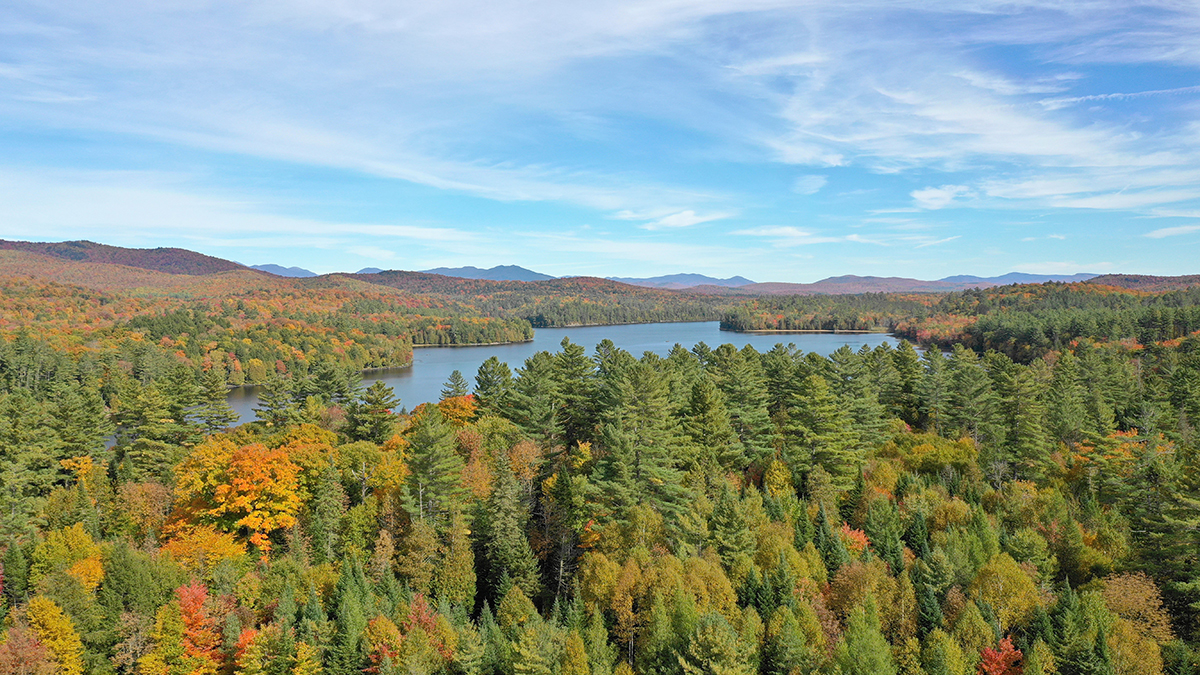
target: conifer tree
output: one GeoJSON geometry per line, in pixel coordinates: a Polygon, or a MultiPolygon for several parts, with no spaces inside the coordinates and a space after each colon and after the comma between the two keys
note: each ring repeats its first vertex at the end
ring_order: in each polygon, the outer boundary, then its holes
{"type": "Polygon", "coordinates": [[[820,375],[809,375],[800,381],[790,399],[785,430],[785,458],[794,475],[806,475],[816,466],[820,466],[833,477],[835,486],[844,488],[849,486],[859,467],[859,456],[855,448],[858,439],[851,427],[849,416],[830,391],[828,382],[820,375]]]}
{"type": "Polygon", "coordinates": [[[500,414],[508,392],[512,384],[512,373],[507,364],[502,362],[493,355],[483,362],[478,369],[475,379],[475,389],[474,393],[479,414],[500,414]]]}
{"type": "Polygon", "coordinates": [[[191,415],[198,419],[203,429],[210,434],[222,430],[238,420],[238,415],[229,405],[227,399],[228,391],[223,374],[215,367],[204,372],[200,381],[199,405],[191,411],[191,415]]]}
{"type": "Polygon", "coordinates": [[[495,461],[495,483],[487,503],[484,548],[490,574],[489,583],[495,598],[506,580],[523,591],[526,596],[536,597],[539,590],[538,570],[535,558],[526,535],[527,511],[522,501],[520,486],[510,467],[507,455],[499,453],[495,461]]]}
{"type": "Polygon", "coordinates": [[[925,429],[941,434],[946,427],[950,410],[950,385],[947,361],[939,349],[930,349],[925,351],[921,358],[924,366],[924,370],[918,390],[920,400],[921,424],[925,429]]]}
{"type": "Polygon", "coordinates": [[[890,646],[882,634],[875,601],[869,595],[864,604],[851,612],[844,637],[844,641],[838,648],[835,659],[843,675],[896,675],[897,671],[892,655],[890,646]]]}
{"type": "Polygon", "coordinates": [[[558,411],[558,425],[562,430],[562,443],[568,448],[594,439],[596,422],[595,365],[586,355],[584,348],[564,338],[560,344],[561,350],[553,356],[553,376],[562,404],[558,411]]]}
{"type": "Polygon", "coordinates": [[[709,378],[703,377],[693,385],[684,413],[683,429],[690,441],[696,455],[695,464],[708,471],[718,468],[729,470],[739,470],[745,467],[745,455],[734,432],[721,394],[709,378]]]}
{"type": "Polygon", "coordinates": [[[470,392],[470,387],[462,372],[456,369],[450,375],[446,383],[444,383],[441,392],[441,400],[445,400],[449,398],[465,396],[470,392]]]}
{"type": "Polygon", "coordinates": [[[376,381],[350,402],[346,410],[346,430],[351,439],[371,442],[379,445],[391,438],[395,431],[395,417],[392,411],[399,405],[400,400],[394,396],[394,389],[387,386],[381,381],[376,381]]]}
{"type": "Polygon", "coordinates": [[[554,359],[549,353],[542,351],[527,359],[523,367],[516,372],[518,376],[507,393],[504,414],[526,434],[546,447],[550,447],[561,441],[560,409],[562,402],[554,377],[554,359]]]}
{"type": "Polygon", "coordinates": [[[410,473],[406,479],[405,492],[405,506],[416,519],[438,522],[447,516],[463,492],[461,475],[464,463],[454,448],[454,430],[445,421],[437,406],[430,406],[416,418],[408,435],[410,445],[408,463],[410,473]]]}
{"type": "Polygon", "coordinates": [[[724,397],[731,426],[748,460],[760,462],[769,458],[771,421],[766,407],[767,393],[757,360],[749,360],[730,345],[726,344],[719,347],[711,353],[709,371],[724,397]]]}

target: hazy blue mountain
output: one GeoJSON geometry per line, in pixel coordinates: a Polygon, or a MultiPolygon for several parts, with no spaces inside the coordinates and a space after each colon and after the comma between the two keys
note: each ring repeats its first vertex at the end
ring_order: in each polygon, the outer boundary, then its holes
{"type": "Polygon", "coordinates": [[[1001,276],[993,277],[981,277],[970,275],[958,275],[944,278],[939,281],[962,284],[966,283],[982,283],[992,285],[1005,285],[1017,283],[1022,284],[1031,284],[1051,282],[1080,282],[1095,278],[1098,274],[1082,273],[1071,275],[1047,275],[1012,272],[1001,276]]]}
{"type": "Polygon", "coordinates": [[[385,271],[381,269],[373,267],[367,267],[357,271],[356,274],[374,274],[379,273],[385,271]]]}
{"type": "Polygon", "coordinates": [[[681,273],[647,278],[634,278],[608,277],[608,279],[634,285],[649,287],[669,289],[682,289],[703,285],[723,287],[738,287],[756,283],[741,276],[737,276],[726,279],[720,279],[698,274],[681,273]]]}
{"type": "Polygon", "coordinates": [[[251,265],[250,268],[279,276],[286,277],[300,278],[317,276],[314,272],[300,267],[285,267],[274,264],[263,264],[261,265],[251,265]]]}
{"type": "Polygon", "coordinates": [[[536,281],[552,279],[556,277],[539,273],[515,265],[501,265],[486,270],[471,266],[452,268],[443,267],[420,271],[427,273],[461,278],[500,281],[536,281]]]}

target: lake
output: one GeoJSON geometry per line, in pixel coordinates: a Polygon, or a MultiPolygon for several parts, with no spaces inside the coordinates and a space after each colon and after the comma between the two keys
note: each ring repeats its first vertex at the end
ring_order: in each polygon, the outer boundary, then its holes
{"type": "MultiPolygon", "coordinates": [[[[439,400],[443,385],[454,370],[459,370],[471,384],[481,362],[494,355],[515,370],[537,351],[557,352],[564,337],[585,347],[590,354],[598,343],[606,339],[637,357],[648,351],[664,356],[678,343],[689,349],[700,341],[712,348],[729,342],[739,349],[748,344],[760,351],[768,351],[778,343],[795,344],[800,350],[828,355],[845,344],[857,351],[863,345],[873,348],[883,343],[896,344],[896,340],[885,333],[743,333],[720,331],[718,321],[707,322],[665,323],[537,329],[531,342],[506,345],[450,347],[419,347],[415,349],[412,367],[372,371],[364,374],[363,385],[368,386],[378,379],[393,388],[403,407],[410,409],[423,402],[439,400]]],[[[254,419],[253,407],[257,406],[259,387],[249,386],[232,390],[228,401],[244,422],[254,419]]]]}

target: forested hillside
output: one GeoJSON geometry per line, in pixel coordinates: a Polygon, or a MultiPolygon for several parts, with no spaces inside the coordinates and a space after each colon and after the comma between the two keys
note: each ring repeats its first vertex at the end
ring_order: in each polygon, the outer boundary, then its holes
{"type": "MultiPolygon", "coordinates": [[[[378,384],[364,390],[335,367],[287,368],[272,379],[256,423],[228,430],[213,368],[194,370],[186,347],[157,369],[94,351],[114,318],[102,316],[108,300],[51,288],[44,294],[99,325],[90,341],[17,332],[0,353],[4,633],[0,672],[52,673],[729,673],[953,674],[1194,672],[1200,610],[1200,442],[1200,338],[1140,346],[1083,342],[1019,363],[1000,353],[917,351],[910,345],[821,356],[778,347],[766,353],[703,345],[637,358],[604,342],[591,351],[571,343],[512,366],[491,359],[474,377],[448,381],[441,402],[396,415],[390,390],[378,384]]],[[[144,345],[169,334],[238,330],[234,318],[206,318],[189,311],[141,319],[144,345]]],[[[35,294],[10,300],[10,317],[36,318],[35,294]]],[[[348,319],[367,320],[375,306],[341,306],[348,319]]]]}

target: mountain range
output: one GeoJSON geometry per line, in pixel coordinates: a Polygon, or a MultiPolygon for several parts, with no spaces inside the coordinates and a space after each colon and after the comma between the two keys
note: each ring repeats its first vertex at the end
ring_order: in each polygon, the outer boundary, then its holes
{"type": "MultiPolygon", "coordinates": [[[[315,277],[315,284],[335,277],[391,286],[393,282],[371,277],[376,274],[404,275],[408,279],[458,278],[483,284],[556,280],[552,277],[516,266],[443,268],[419,272],[387,272],[371,267],[353,275],[317,275],[303,268],[266,264],[251,267],[181,248],[131,249],[86,241],[40,242],[0,240],[0,276],[31,276],[96,288],[119,289],[144,289],[156,293],[203,293],[205,288],[233,285],[246,289],[276,287],[287,279],[315,277]]],[[[1022,272],[993,277],[958,275],[930,281],[901,277],[837,276],[806,284],[768,282],[760,284],[741,277],[718,279],[696,274],[680,274],[646,278],[611,278],[605,282],[703,294],[745,296],[787,294],[938,293],[1019,283],[1080,282],[1151,292],[1158,292],[1200,285],[1200,275],[1176,276],[1113,274],[1036,275],[1022,272]]]]}
{"type": "Polygon", "coordinates": [[[678,290],[700,286],[739,287],[756,283],[739,275],[726,279],[720,279],[698,274],[682,273],[646,278],[607,277],[608,279],[639,286],[678,290]]]}
{"type": "Polygon", "coordinates": [[[279,276],[293,278],[305,278],[319,276],[310,270],[298,267],[285,267],[274,264],[263,264],[261,265],[252,265],[251,268],[279,276]]]}

